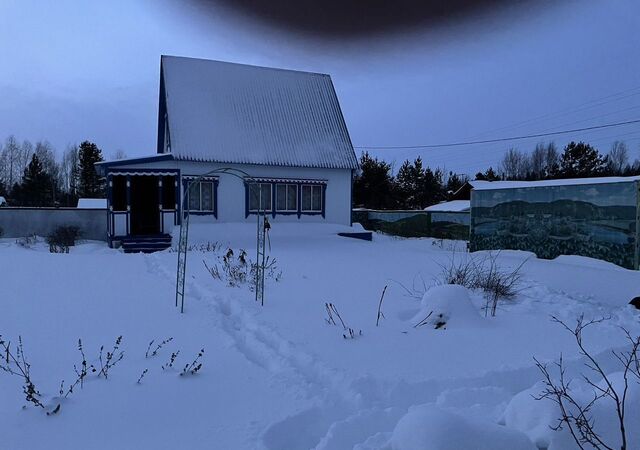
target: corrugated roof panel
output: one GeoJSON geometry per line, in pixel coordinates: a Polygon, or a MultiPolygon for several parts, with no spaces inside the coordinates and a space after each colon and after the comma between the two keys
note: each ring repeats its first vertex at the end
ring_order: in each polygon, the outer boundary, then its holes
{"type": "Polygon", "coordinates": [[[260,67],[215,61],[169,56],[162,56],[162,62],[172,154],[176,159],[285,166],[356,169],[358,164],[331,80],[328,75],[260,67]]]}

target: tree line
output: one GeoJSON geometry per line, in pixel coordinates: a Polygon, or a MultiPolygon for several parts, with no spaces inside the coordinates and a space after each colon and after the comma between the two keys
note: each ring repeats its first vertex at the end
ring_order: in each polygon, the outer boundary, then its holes
{"type": "Polygon", "coordinates": [[[601,154],[598,149],[587,143],[572,141],[566,145],[561,154],[554,143],[538,143],[531,153],[527,153],[514,148],[508,149],[502,160],[498,174],[491,168],[485,172],[476,174],[476,179],[484,179],[525,180],[532,181],[550,179],[583,178],[606,176],[628,176],[640,174],[640,160],[631,162],[628,147],[623,141],[615,141],[607,154],[601,154]]]}
{"type": "MultiPolygon", "coordinates": [[[[627,145],[621,141],[614,142],[609,152],[603,155],[594,147],[587,143],[571,141],[559,152],[554,142],[537,144],[533,151],[527,152],[512,148],[507,150],[498,168],[491,167],[475,175],[474,180],[496,181],[501,180],[522,180],[531,181],[553,179],[640,175],[640,160],[631,161],[627,145]]],[[[392,164],[371,156],[368,152],[364,152],[360,159],[361,170],[354,180],[353,193],[354,206],[375,209],[420,209],[449,199],[470,178],[466,175],[449,172],[439,168],[432,169],[424,165],[420,156],[412,162],[406,160],[394,176],[392,164]]]]}
{"type": "Polygon", "coordinates": [[[394,177],[392,165],[385,161],[371,156],[368,152],[364,152],[360,159],[360,172],[355,178],[353,188],[353,199],[354,205],[374,209],[421,209],[425,207],[445,200],[468,180],[467,176],[445,171],[439,168],[433,169],[424,166],[420,156],[412,162],[406,159],[394,177]]]}
{"type": "MultiPolygon", "coordinates": [[[[94,164],[103,160],[102,151],[93,142],[85,141],[78,146],[74,145],[68,146],[59,159],[55,148],[47,140],[39,141],[34,144],[27,140],[21,143],[11,134],[0,146],[0,195],[6,198],[10,206],[76,206],[78,198],[104,198],[104,181],[98,176],[94,164]]],[[[116,157],[124,157],[123,153],[118,153],[116,157]]]]}

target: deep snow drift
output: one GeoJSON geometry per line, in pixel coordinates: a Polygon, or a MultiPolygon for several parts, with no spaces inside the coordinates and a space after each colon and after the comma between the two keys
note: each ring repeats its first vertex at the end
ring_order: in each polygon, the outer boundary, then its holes
{"type": "MultiPolygon", "coordinates": [[[[25,402],[20,379],[0,371],[0,430],[4,449],[160,448],[291,449],[443,450],[477,441],[477,448],[572,448],[566,434],[548,428],[558,415],[551,402],[533,399],[542,378],[532,358],[552,362],[562,353],[572,378],[584,370],[571,335],[550,320],[550,314],[571,323],[582,313],[587,317],[612,317],[585,332],[584,340],[610,374],[620,368],[609,352],[626,344],[619,326],[640,334],[639,312],[626,304],[638,293],[640,274],[587,258],[563,257],[553,261],[539,260],[524,252],[502,252],[496,260],[506,271],[523,263],[520,290],[514,299],[499,303],[496,317],[485,317],[483,293],[457,286],[438,286],[442,267],[452,259],[468,258],[462,243],[421,239],[399,239],[376,234],[372,243],[337,236],[338,226],[275,224],[270,234],[270,254],[277,262],[266,286],[265,307],[257,305],[247,283],[229,287],[222,259],[228,247],[234,249],[233,266],[242,271],[238,249],[245,249],[250,259],[255,254],[255,224],[196,225],[191,228],[185,315],[174,309],[176,253],[169,251],[149,255],[125,254],[99,243],[83,243],[67,254],[50,254],[42,242],[26,249],[7,239],[0,240],[0,335],[14,344],[21,335],[34,381],[49,411],[61,403],[60,412],[52,417],[25,402]],[[82,387],[64,400],[58,399],[61,380],[68,386],[76,377],[73,366],[81,361],[77,346],[81,338],[89,364],[97,364],[101,344],[109,351],[118,336],[122,336],[123,358],[106,379],[90,374],[82,387]],[[203,347],[202,369],[192,376],[178,375],[203,347]],[[174,338],[151,357],[144,357],[151,340],[160,341],[174,338]],[[326,302],[334,305],[341,319],[328,320],[326,302]],[[381,319],[376,327],[377,308],[385,285],[381,319]],[[214,278],[205,266],[218,267],[222,279],[214,278]],[[174,367],[162,369],[178,351],[174,367]],[[415,326],[432,312],[426,324],[415,326]]],[[[611,407],[604,404],[593,412],[604,435],[612,440],[611,407]]],[[[637,409],[630,406],[628,420],[640,420],[637,409]]],[[[639,405],[636,389],[629,396],[639,405]]]]}

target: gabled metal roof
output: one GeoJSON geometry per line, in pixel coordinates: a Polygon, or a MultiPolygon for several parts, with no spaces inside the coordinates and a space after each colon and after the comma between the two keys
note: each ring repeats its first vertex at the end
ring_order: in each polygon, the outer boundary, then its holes
{"type": "Polygon", "coordinates": [[[358,164],[331,79],[329,75],[261,67],[216,61],[170,56],[161,56],[161,83],[158,152],[165,151],[164,136],[168,136],[171,154],[178,160],[209,161],[228,163],[325,168],[339,168],[358,169],[358,164]],[[169,129],[165,133],[165,122],[169,129]]]}

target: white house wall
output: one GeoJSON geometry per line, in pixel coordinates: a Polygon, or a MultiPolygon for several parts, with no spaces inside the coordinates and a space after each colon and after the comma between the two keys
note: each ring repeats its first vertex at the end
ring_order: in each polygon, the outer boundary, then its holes
{"type": "MultiPolygon", "coordinates": [[[[179,169],[182,176],[196,176],[205,174],[213,170],[229,167],[241,170],[256,178],[283,178],[313,180],[322,180],[326,182],[325,203],[325,217],[318,215],[307,216],[303,214],[299,219],[297,215],[277,215],[271,220],[275,222],[323,222],[350,225],[351,221],[351,191],[352,175],[350,169],[326,169],[249,165],[240,165],[182,161],[154,161],[146,163],[118,166],[118,169],[143,168],[148,169],[179,169]]],[[[212,216],[191,216],[190,221],[195,222],[251,222],[255,220],[254,216],[245,217],[245,186],[243,180],[228,174],[215,175],[219,178],[217,197],[217,220],[212,216]]],[[[182,183],[180,183],[182,195],[184,193],[182,183]]]]}

